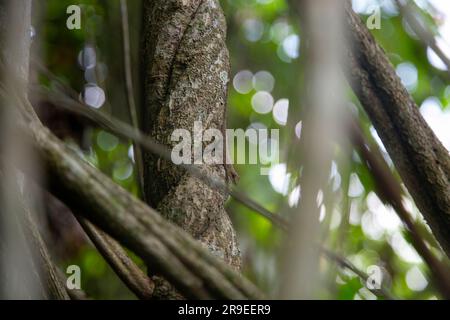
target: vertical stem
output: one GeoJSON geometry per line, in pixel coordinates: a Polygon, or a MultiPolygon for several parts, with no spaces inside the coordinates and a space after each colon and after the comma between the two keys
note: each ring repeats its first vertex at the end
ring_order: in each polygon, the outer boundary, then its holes
{"type": "MultiPolygon", "coordinates": [[[[1,98],[2,122],[0,126],[1,136],[4,140],[1,145],[3,174],[1,195],[2,207],[0,227],[0,233],[2,246],[0,260],[1,273],[0,286],[0,294],[3,298],[24,299],[42,298],[46,296],[40,277],[41,275],[36,258],[31,251],[19,216],[23,210],[18,202],[23,200],[25,192],[19,187],[20,183],[18,172],[14,170],[8,170],[10,164],[20,161],[30,168],[34,167],[33,159],[22,140],[12,133],[17,114],[13,108],[11,100],[13,95],[9,89],[13,88],[26,96],[28,82],[31,16],[31,0],[0,1],[0,61],[2,66],[1,83],[2,90],[6,92],[1,98]],[[20,282],[13,281],[20,278],[20,282]]],[[[22,184],[24,188],[28,186],[26,182],[22,184]]]]}
{"type": "Polygon", "coordinates": [[[331,162],[333,144],[341,133],[339,125],[338,107],[342,105],[342,82],[340,68],[342,56],[342,23],[343,11],[339,1],[329,0],[319,1],[306,0],[293,3],[302,15],[304,35],[309,38],[305,41],[307,61],[305,81],[306,88],[304,92],[303,129],[300,144],[301,152],[297,155],[301,160],[302,169],[300,181],[301,185],[301,195],[299,209],[291,209],[292,218],[287,239],[282,269],[281,298],[290,299],[313,299],[317,293],[319,276],[318,271],[318,262],[320,253],[313,244],[320,241],[319,205],[317,202],[318,194],[326,190],[325,186],[329,173],[331,162]]]}
{"type": "MultiPolygon", "coordinates": [[[[126,0],[120,0],[121,21],[123,38],[123,58],[125,77],[128,107],[132,126],[138,130],[140,127],[137,112],[137,108],[134,97],[133,82],[132,78],[131,55],[130,34],[129,28],[128,9],[126,0]]],[[[142,151],[139,145],[133,142],[134,157],[136,165],[136,178],[137,178],[141,194],[143,194],[144,187],[143,176],[143,164],[142,151]]]]}

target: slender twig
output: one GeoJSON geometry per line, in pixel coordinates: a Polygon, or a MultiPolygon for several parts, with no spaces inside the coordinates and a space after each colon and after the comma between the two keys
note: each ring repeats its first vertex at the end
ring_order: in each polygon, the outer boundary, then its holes
{"type": "Polygon", "coordinates": [[[327,258],[336,262],[339,267],[347,269],[351,271],[364,281],[364,286],[370,291],[377,296],[381,296],[389,300],[397,300],[388,290],[382,282],[379,289],[372,288],[367,285],[367,282],[369,278],[369,275],[359,269],[347,259],[321,246],[320,250],[327,258]]]}
{"type": "MultiPolygon", "coordinates": [[[[121,18],[123,41],[123,60],[125,76],[125,80],[127,96],[128,108],[132,126],[138,130],[140,127],[137,112],[137,107],[135,101],[134,95],[132,74],[131,57],[131,51],[130,38],[129,25],[127,1],[125,0],[120,0],[120,6],[121,18]]],[[[135,163],[137,168],[136,173],[137,180],[140,188],[141,194],[143,194],[144,182],[143,175],[144,171],[143,163],[142,150],[138,144],[134,143],[133,146],[135,163]]]]}

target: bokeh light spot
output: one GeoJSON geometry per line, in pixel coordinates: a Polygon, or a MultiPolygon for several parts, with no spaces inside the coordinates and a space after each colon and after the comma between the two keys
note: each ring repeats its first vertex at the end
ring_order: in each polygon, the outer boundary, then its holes
{"type": "Polygon", "coordinates": [[[252,98],[252,99],[251,103],[254,111],[261,114],[266,114],[272,111],[274,100],[272,96],[269,92],[263,91],[258,91],[252,98]]]}

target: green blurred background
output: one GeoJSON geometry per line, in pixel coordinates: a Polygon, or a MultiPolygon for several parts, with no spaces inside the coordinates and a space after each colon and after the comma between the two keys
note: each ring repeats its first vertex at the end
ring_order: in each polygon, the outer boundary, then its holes
{"type": "MultiPolygon", "coordinates": [[[[237,188],[273,212],[279,212],[284,206],[296,206],[301,191],[295,185],[295,176],[287,168],[285,155],[291,147],[291,133],[286,125],[290,112],[301,109],[300,98],[300,87],[302,71],[302,37],[298,19],[284,0],[221,0],[228,23],[228,43],[232,67],[228,111],[228,128],[275,128],[280,130],[279,163],[270,163],[269,175],[260,175],[260,165],[236,165],[241,178],[237,188]]],[[[412,247],[394,210],[384,205],[374,193],[374,183],[367,169],[353,150],[349,152],[337,152],[330,172],[329,189],[322,201],[322,210],[320,219],[324,232],[323,240],[327,247],[347,258],[361,270],[367,271],[370,266],[377,265],[384,271],[384,282],[396,297],[404,299],[432,299],[441,297],[429,279],[429,270],[412,247]]],[[[66,8],[73,2],[66,0],[35,1],[34,48],[35,53],[51,71],[76,91],[87,104],[128,122],[122,56],[122,39],[119,0],[79,0],[83,13],[81,30],[68,30],[65,26],[67,17],[66,8]]],[[[426,119],[446,146],[450,149],[450,95],[449,76],[441,62],[418,38],[399,14],[393,2],[389,0],[353,0],[354,9],[365,19],[372,13],[373,5],[381,5],[381,30],[372,30],[375,37],[384,48],[402,80],[415,99],[426,119]]],[[[227,208],[237,229],[244,262],[244,273],[268,294],[275,294],[279,284],[279,263],[282,247],[282,234],[267,221],[230,198],[227,208]]],[[[61,267],[78,264],[82,271],[82,287],[90,297],[106,299],[134,299],[133,295],[121,283],[103,259],[77,229],[76,224],[50,220],[52,234],[48,241],[59,254],[61,267]]],[[[133,169],[134,163],[129,141],[123,141],[103,131],[82,124],[76,130],[81,132],[64,135],[66,139],[81,155],[123,187],[138,196],[138,192],[133,169]]],[[[337,267],[335,263],[321,258],[319,271],[324,285],[317,296],[324,299],[376,299],[355,274],[337,267]]],[[[449,1],[432,1],[422,0],[415,2],[429,28],[444,41],[450,37],[450,18],[449,1]]],[[[137,98],[139,98],[139,38],[141,14],[140,1],[128,1],[132,42],[134,80],[137,98]]],[[[351,107],[358,115],[368,139],[378,143],[394,173],[394,169],[366,115],[349,89],[348,96],[351,107]]],[[[410,198],[404,200],[417,222],[423,224],[421,217],[410,198]]],[[[41,75],[36,80],[50,88],[56,84],[41,75]]],[[[53,122],[68,120],[57,118],[53,122]]]]}

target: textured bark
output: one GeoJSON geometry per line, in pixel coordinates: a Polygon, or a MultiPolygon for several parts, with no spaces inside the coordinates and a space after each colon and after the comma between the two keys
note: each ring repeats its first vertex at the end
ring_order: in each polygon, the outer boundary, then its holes
{"type": "Polygon", "coordinates": [[[350,67],[349,74],[352,86],[390,155],[400,175],[437,239],[446,253],[450,258],[450,157],[447,151],[420,114],[418,107],[396,74],[386,55],[357,15],[352,10],[347,3],[347,21],[349,28],[349,34],[354,45],[353,52],[349,53],[350,59],[350,67]]]}
{"type": "MultiPolygon", "coordinates": [[[[172,147],[176,144],[169,140],[174,129],[186,129],[192,132],[195,121],[203,121],[203,130],[214,128],[223,132],[225,125],[225,115],[229,74],[229,59],[225,41],[225,20],[218,0],[161,0],[153,1],[145,0],[144,11],[142,49],[144,88],[144,131],[161,144],[172,147]]],[[[150,153],[145,154],[145,193],[147,202],[154,207],[166,218],[180,226],[203,244],[215,255],[236,269],[240,267],[240,256],[233,227],[224,207],[226,195],[210,188],[205,184],[178,167],[150,153]]],[[[207,175],[225,180],[227,174],[224,165],[199,165],[207,175]]]]}

